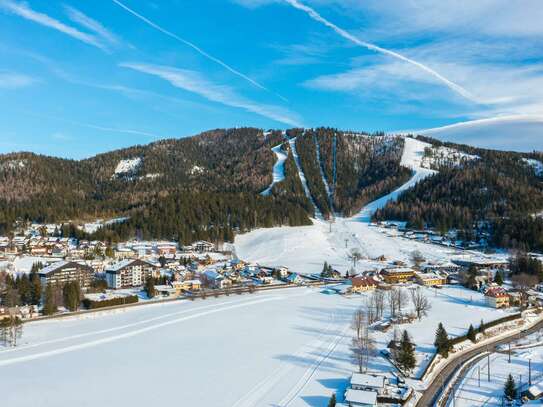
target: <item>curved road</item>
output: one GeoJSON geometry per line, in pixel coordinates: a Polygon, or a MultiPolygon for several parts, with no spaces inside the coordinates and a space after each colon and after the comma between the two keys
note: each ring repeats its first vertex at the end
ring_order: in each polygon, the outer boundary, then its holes
{"type": "MultiPolygon", "coordinates": [[[[515,333],[488,344],[479,346],[464,353],[444,367],[441,371],[433,380],[424,392],[421,398],[416,405],[418,407],[430,407],[435,406],[443,390],[452,379],[460,367],[470,359],[476,356],[482,351],[494,351],[497,346],[511,342],[535,332],[543,328],[543,320],[528,329],[524,330],[519,333],[515,333]]],[[[464,374],[465,370],[461,373],[464,374]]]]}

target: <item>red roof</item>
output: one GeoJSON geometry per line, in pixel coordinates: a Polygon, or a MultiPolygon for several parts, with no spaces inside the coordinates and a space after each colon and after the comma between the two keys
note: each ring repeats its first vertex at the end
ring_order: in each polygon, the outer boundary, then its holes
{"type": "Polygon", "coordinates": [[[369,277],[355,277],[351,280],[353,288],[354,287],[366,287],[375,286],[378,284],[377,283],[373,278],[369,277]]]}
{"type": "Polygon", "coordinates": [[[503,288],[499,287],[492,287],[494,288],[489,288],[485,293],[486,296],[498,298],[499,297],[503,297],[508,296],[507,292],[503,288]]]}

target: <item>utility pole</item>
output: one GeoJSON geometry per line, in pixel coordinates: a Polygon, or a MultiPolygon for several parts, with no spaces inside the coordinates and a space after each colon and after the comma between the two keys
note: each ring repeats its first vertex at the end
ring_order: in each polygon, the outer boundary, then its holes
{"type": "Polygon", "coordinates": [[[530,386],[532,385],[531,378],[531,359],[529,359],[529,385],[530,386]]]}
{"type": "Polygon", "coordinates": [[[487,358],[487,379],[489,383],[490,381],[490,353],[488,353],[487,358]]]}
{"type": "Polygon", "coordinates": [[[480,368],[480,364],[478,367],[478,386],[480,389],[481,385],[481,379],[480,368]]]}
{"type": "Polygon", "coordinates": [[[348,244],[348,239],[345,239],[345,248],[347,248],[348,244]]]}
{"type": "Polygon", "coordinates": [[[508,362],[510,365],[511,361],[511,344],[509,341],[508,354],[508,362]]]}

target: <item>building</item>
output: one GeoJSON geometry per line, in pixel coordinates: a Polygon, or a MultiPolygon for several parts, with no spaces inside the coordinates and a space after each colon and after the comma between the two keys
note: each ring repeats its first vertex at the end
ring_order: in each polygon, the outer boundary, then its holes
{"type": "Polygon", "coordinates": [[[201,286],[201,282],[197,279],[192,279],[194,280],[179,281],[175,281],[171,282],[171,286],[176,290],[177,295],[179,295],[187,291],[195,291],[200,290],[201,286]]]}
{"type": "Polygon", "coordinates": [[[415,273],[413,269],[406,267],[399,267],[395,268],[382,269],[381,274],[385,282],[389,284],[394,284],[407,282],[409,280],[414,277],[415,273]]]}
{"type": "Polygon", "coordinates": [[[352,389],[348,389],[345,394],[345,400],[348,406],[353,407],[368,407],[377,406],[377,392],[373,391],[359,390],[352,389]]]}
{"type": "Polygon", "coordinates": [[[358,373],[353,373],[351,380],[351,388],[355,390],[361,390],[374,391],[379,393],[383,391],[387,382],[386,377],[384,376],[368,374],[358,373]]]}
{"type": "Polygon", "coordinates": [[[140,259],[129,260],[131,259],[126,259],[108,267],[105,271],[108,288],[117,289],[124,288],[137,287],[143,285],[147,278],[156,276],[159,270],[158,266],[140,259]]]}
{"type": "Polygon", "coordinates": [[[51,264],[39,271],[39,274],[42,286],[45,287],[49,284],[64,286],[67,282],[78,281],[82,290],[89,288],[94,277],[94,270],[92,267],[74,262],[60,261],[51,264]]]}
{"type": "Polygon", "coordinates": [[[351,292],[356,293],[358,293],[373,290],[377,287],[377,281],[375,280],[371,277],[354,277],[351,281],[352,285],[351,290],[351,292]]]}
{"type": "Polygon", "coordinates": [[[509,295],[506,290],[500,287],[493,287],[488,289],[485,293],[485,297],[486,303],[490,306],[494,308],[502,308],[509,307],[510,303],[510,299],[509,295]]]}
{"type": "Polygon", "coordinates": [[[418,284],[425,286],[439,286],[443,285],[447,283],[447,277],[444,277],[436,273],[423,273],[415,272],[415,279],[418,284]]]}
{"type": "Polygon", "coordinates": [[[193,250],[199,253],[202,253],[215,251],[215,245],[212,243],[205,241],[200,240],[202,241],[196,241],[189,247],[193,250]]]}

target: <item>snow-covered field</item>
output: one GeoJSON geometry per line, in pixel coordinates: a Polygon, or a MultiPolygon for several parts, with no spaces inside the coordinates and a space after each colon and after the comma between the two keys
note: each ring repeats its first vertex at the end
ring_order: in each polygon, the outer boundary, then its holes
{"type": "MultiPolygon", "coordinates": [[[[511,357],[511,364],[507,354],[494,353],[488,358],[484,358],[469,370],[465,377],[455,390],[455,399],[454,406],[459,407],[484,406],[501,406],[504,387],[508,375],[512,374],[517,385],[523,391],[528,390],[529,360],[531,360],[532,384],[543,383],[543,345],[514,351],[511,357]],[[487,373],[490,360],[490,382],[487,373]],[[480,386],[479,383],[479,372],[480,374],[480,386]]],[[[449,401],[448,406],[453,406],[452,396],[449,401]]],[[[534,401],[533,405],[541,405],[541,401],[534,401]]]]}

